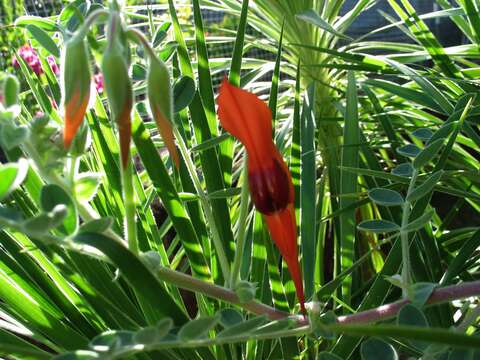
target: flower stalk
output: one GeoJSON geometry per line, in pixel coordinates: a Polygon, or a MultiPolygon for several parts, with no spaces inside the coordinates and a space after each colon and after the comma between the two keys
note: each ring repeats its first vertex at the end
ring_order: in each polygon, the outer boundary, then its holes
{"type": "Polygon", "coordinates": [[[401,226],[400,235],[402,254],[402,269],[401,273],[403,298],[408,298],[408,287],[412,282],[410,261],[409,242],[409,233],[404,230],[408,224],[411,210],[411,203],[407,200],[409,196],[414,189],[416,181],[418,174],[418,170],[414,168],[405,199],[403,206],[402,215],[402,219],[401,226]]]}

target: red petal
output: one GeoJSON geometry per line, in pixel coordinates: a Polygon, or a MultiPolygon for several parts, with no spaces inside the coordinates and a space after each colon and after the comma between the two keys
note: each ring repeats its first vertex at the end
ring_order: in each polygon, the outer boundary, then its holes
{"type": "Polygon", "coordinates": [[[272,149],[270,145],[272,143],[271,112],[267,105],[255,95],[246,91],[229,84],[227,79],[224,79],[220,88],[220,93],[217,101],[219,106],[218,111],[219,118],[222,125],[225,129],[244,144],[252,161],[259,164],[266,159],[271,158],[271,153],[272,149]]]}
{"type": "Polygon", "coordinates": [[[80,98],[80,92],[76,91],[65,105],[65,124],[63,136],[64,146],[67,150],[70,146],[77,132],[79,127],[83,120],[88,105],[89,99],[88,92],[84,99],[80,98]]]}
{"type": "Polygon", "coordinates": [[[284,210],[268,215],[263,215],[267,225],[271,236],[279,250],[287,265],[295,285],[297,296],[299,299],[302,312],[305,314],[304,299],[304,294],[301,270],[298,259],[296,226],[294,204],[289,204],[284,210]]]}
{"type": "Polygon", "coordinates": [[[131,108],[127,107],[128,109],[120,116],[118,124],[118,128],[120,141],[120,147],[121,163],[124,169],[125,169],[128,163],[129,158],[130,154],[131,129],[130,109],[131,108]]]}
{"type": "Polygon", "coordinates": [[[164,142],[174,163],[178,169],[180,165],[180,160],[177,149],[175,145],[174,137],[173,133],[172,124],[168,120],[163,117],[162,113],[159,108],[153,107],[153,113],[157,126],[157,127],[164,142]]]}

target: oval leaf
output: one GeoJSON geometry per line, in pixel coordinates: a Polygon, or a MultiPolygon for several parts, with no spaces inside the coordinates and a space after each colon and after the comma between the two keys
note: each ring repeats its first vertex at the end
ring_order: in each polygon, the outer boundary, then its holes
{"type": "Polygon", "coordinates": [[[412,303],[414,305],[420,308],[425,304],[430,296],[437,285],[433,283],[423,282],[418,282],[413,284],[408,287],[408,297],[412,303]]]}
{"type": "Polygon", "coordinates": [[[248,334],[255,330],[257,328],[265,324],[267,320],[265,316],[258,316],[238,324],[230,327],[224,330],[217,335],[217,338],[222,338],[248,334]]]}
{"type": "Polygon", "coordinates": [[[7,197],[9,194],[19,187],[24,180],[27,174],[29,166],[28,165],[28,161],[25,159],[21,159],[16,163],[9,163],[4,165],[0,165],[0,201],[7,197]]]}
{"type": "Polygon", "coordinates": [[[75,181],[75,190],[76,196],[78,201],[83,202],[89,201],[93,199],[97,192],[98,188],[100,184],[100,175],[95,173],[83,173],[79,175],[75,181]]]}
{"type": "Polygon", "coordinates": [[[362,231],[376,233],[384,233],[395,232],[400,230],[400,226],[395,223],[389,221],[383,220],[366,220],[368,221],[364,221],[357,225],[357,228],[362,231]]]}
{"type": "Polygon", "coordinates": [[[415,158],[421,151],[421,149],[417,146],[413,144],[409,144],[405,145],[396,149],[397,153],[406,157],[415,158]]]}
{"type": "Polygon", "coordinates": [[[380,339],[372,338],[367,340],[362,343],[360,353],[361,351],[361,356],[362,360],[374,360],[378,359],[387,360],[397,360],[398,356],[395,350],[391,345],[380,339]]]}
{"type": "Polygon", "coordinates": [[[410,134],[421,140],[426,141],[430,140],[433,135],[433,133],[430,129],[426,128],[422,128],[414,131],[410,134]]]}
{"type": "Polygon", "coordinates": [[[416,231],[424,227],[430,220],[434,213],[434,209],[431,209],[418,218],[406,225],[401,231],[410,232],[416,231]]]}
{"type": "Polygon", "coordinates": [[[135,333],[131,331],[123,331],[107,331],[95,337],[90,341],[89,346],[92,350],[99,352],[108,352],[112,346],[129,346],[134,344],[134,337],[135,333]]]}
{"type": "Polygon", "coordinates": [[[113,218],[109,217],[103,217],[105,218],[96,219],[86,222],[81,225],[79,229],[79,233],[83,232],[87,232],[102,233],[109,229],[113,223],[113,218]]]}
{"type": "Polygon", "coordinates": [[[71,198],[60,186],[53,184],[48,184],[43,187],[41,191],[40,200],[41,205],[43,210],[47,212],[51,212],[57,205],[64,205],[67,209],[67,213],[63,221],[63,230],[66,234],[70,234],[74,232],[78,225],[78,220],[77,211],[76,207],[71,198]]]}
{"type": "Polygon", "coordinates": [[[399,165],[392,170],[392,174],[399,176],[410,178],[412,176],[413,172],[413,168],[411,164],[412,163],[406,162],[408,163],[403,163],[399,165]]]}
{"type": "Polygon", "coordinates": [[[187,76],[183,76],[175,83],[173,91],[174,95],[174,112],[178,112],[182,110],[188,106],[192,101],[194,97],[195,93],[195,83],[193,79],[187,76]]]}
{"type": "Polygon", "coordinates": [[[402,196],[397,192],[393,190],[381,188],[376,188],[368,191],[368,197],[374,202],[379,205],[388,206],[398,206],[403,205],[404,201],[402,196]]]}
{"type": "MultiPolygon", "coordinates": [[[[415,326],[420,327],[424,327],[424,328],[429,326],[428,322],[423,312],[418,308],[414,305],[410,304],[406,304],[400,311],[397,317],[397,323],[400,325],[415,326]]],[[[413,341],[409,341],[413,346],[422,350],[426,349],[429,344],[425,342],[413,341]]]]}
{"type": "Polygon", "coordinates": [[[413,164],[414,168],[419,169],[422,167],[435,157],[435,156],[439,151],[443,145],[444,139],[437,139],[437,140],[431,143],[420,152],[415,158],[413,162],[413,164]]]}
{"type": "Polygon", "coordinates": [[[136,81],[145,80],[147,75],[147,70],[143,65],[136,63],[132,65],[132,76],[133,80],[138,80],[136,81]]]}
{"type": "Polygon", "coordinates": [[[223,309],[218,312],[219,320],[220,324],[225,328],[228,328],[236,325],[242,322],[243,320],[241,313],[234,309],[226,308],[228,309],[223,309]]]}
{"type": "Polygon", "coordinates": [[[53,40],[51,36],[44,30],[36,25],[32,24],[25,26],[29,32],[34,39],[44,48],[51,54],[58,58],[60,55],[60,51],[56,44],[53,40]]]}
{"type": "Polygon", "coordinates": [[[210,330],[217,324],[219,320],[218,316],[213,316],[209,317],[202,317],[198,319],[190,321],[181,328],[178,334],[178,336],[181,341],[185,341],[197,339],[206,336],[209,330],[210,330]]]}
{"type": "Polygon", "coordinates": [[[423,197],[429,193],[439,181],[443,174],[443,171],[437,171],[426,180],[419,186],[412,191],[407,197],[407,201],[412,202],[417,200],[423,197]]]}

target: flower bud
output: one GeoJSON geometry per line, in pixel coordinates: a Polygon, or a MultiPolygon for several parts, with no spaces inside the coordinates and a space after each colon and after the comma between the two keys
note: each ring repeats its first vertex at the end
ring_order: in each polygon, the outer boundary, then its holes
{"type": "Polygon", "coordinates": [[[151,111],[156,123],[159,132],[169,152],[172,159],[177,167],[179,167],[179,156],[175,145],[172,127],[172,116],[173,103],[172,88],[170,82],[170,78],[168,70],[164,63],[153,55],[150,60],[150,63],[147,80],[148,86],[148,97],[151,111]]]}
{"type": "Polygon", "coordinates": [[[69,148],[85,115],[90,96],[90,89],[91,73],[87,46],[83,36],[76,35],[66,43],[62,57],[62,71],[61,78],[65,123],[65,127],[63,136],[65,148],[69,148]]]}
{"type": "Polygon", "coordinates": [[[5,105],[6,108],[18,104],[18,100],[19,86],[18,80],[14,76],[10,75],[7,75],[3,80],[3,101],[5,105]]]}
{"type": "Polygon", "coordinates": [[[112,118],[113,118],[118,127],[120,142],[121,162],[124,169],[128,163],[131,133],[131,113],[133,102],[133,94],[131,81],[128,72],[128,66],[119,48],[113,44],[113,46],[109,46],[104,53],[101,66],[104,79],[104,85],[107,96],[112,118]]]}

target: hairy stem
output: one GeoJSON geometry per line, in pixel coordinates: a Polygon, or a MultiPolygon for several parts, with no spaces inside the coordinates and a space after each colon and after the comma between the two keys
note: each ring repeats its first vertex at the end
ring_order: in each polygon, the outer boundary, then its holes
{"type": "Polygon", "coordinates": [[[125,204],[125,235],[129,248],[133,253],[137,255],[139,250],[138,247],[138,242],[136,228],[136,210],[134,198],[133,182],[132,173],[132,165],[130,161],[129,161],[124,169],[122,166],[122,181],[123,197],[125,204]]]}
{"type": "MultiPolygon", "coordinates": [[[[407,288],[412,282],[410,266],[409,239],[409,233],[403,229],[408,225],[411,209],[411,203],[407,200],[404,201],[403,207],[401,228],[400,232],[402,253],[402,270],[401,274],[403,286],[403,296],[405,299],[408,295],[408,290],[407,288]]],[[[418,170],[414,168],[407,192],[406,200],[410,194],[413,190],[415,185],[418,174],[418,170]]]]}

